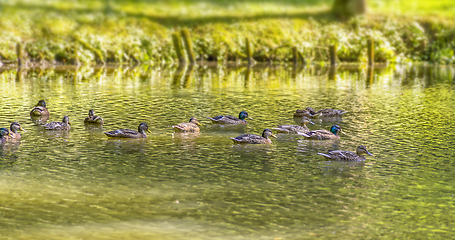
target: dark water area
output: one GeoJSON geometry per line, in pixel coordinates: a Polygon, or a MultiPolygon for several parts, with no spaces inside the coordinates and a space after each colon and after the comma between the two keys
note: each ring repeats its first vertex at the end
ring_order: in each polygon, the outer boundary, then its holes
{"type": "Polygon", "coordinates": [[[302,67],[284,66],[232,67],[198,66],[194,68],[159,67],[79,68],[31,69],[19,72],[15,69],[0,69],[1,99],[0,126],[7,127],[15,120],[26,129],[19,143],[0,144],[0,239],[305,239],[428,238],[453,236],[455,225],[455,168],[454,162],[455,68],[412,65],[370,69],[358,66],[340,67],[336,70],[319,66],[302,67]],[[308,141],[297,135],[278,134],[270,145],[234,145],[230,138],[246,133],[260,134],[264,129],[283,124],[294,124],[293,112],[309,106],[315,109],[334,108],[348,111],[343,118],[315,120],[309,129],[327,129],[336,123],[348,134],[335,141],[308,141]],[[40,99],[45,99],[50,113],[49,121],[60,121],[67,114],[72,124],[71,132],[50,132],[30,119],[29,112],[40,99]],[[353,150],[364,144],[373,155],[363,162],[342,162],[328,161],[316,153],[334,149],[353,150]],[[152,132],[147,139],[124,140],[108,139],[102,132],[123,128],[136,129],[140,122],[146,122],[152,132]],[[237,115],[245,109],[253,119],[246,126],[226,127],[212,125],[206,117],[220,115],[237,115]],[[195,116],[203,125],[199,134],[173,133],[172,125],[188,121],[195,116]],[[103,127],[86,127],[83,122],[91,108],[106,121],[103,127]]]}

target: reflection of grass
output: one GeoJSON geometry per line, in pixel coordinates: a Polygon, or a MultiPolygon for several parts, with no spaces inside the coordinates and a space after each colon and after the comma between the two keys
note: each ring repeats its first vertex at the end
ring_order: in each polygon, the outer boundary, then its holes
{"type": "Polygon", "coordinates": [[[291,61],[291,47],[295,46],[309,60],[327,60],[326,45],[335,42],[339,43],[338,56],[342,61],[365,61],[366,38],[373,37],[376,41],[376,61],[434,60],[445,62],[453,62],[453,51],[448,46],[453,43],[454,30],[449,27],[455,21],[449,20],[455,10],[449,6],[451,1],[443,0],[438,2],[393,0],[377,1],[369,1],[372,14],[366,19],[361,18],[342,23],[336,21],[329,11],[332,0],[312,0],[308,1],[288,0],[279,1],[275,0],[214,0],[153,1],[137,0],[116,1],[112,0],[92,1],[87,0],[71,1],[58,0],[45,2],[13,0],[0,6],[0,26],[2,30],[0,44],[0,57],[12,60],[16,58],[14,47],[16,42],[22,40],[27,43],[26,49],[29,57],[35,60],[54,61],[69,63],[74,62],[76,51],[81,62],[87,63],[102,59],[108,62],[159,62],[176,60],[176,54],[172,48],[171,33],[183,27],[190,28],[196,57],[209,60],[232,61],[245,58],[245,37],[249,37],[252,42],[255,59],[261,61],[291,61]],[[74,44],[75,39],[81,39],[89,45],[74,44]],[[416,23],[414,17],[417,13],[420,17],[416,23]]]}

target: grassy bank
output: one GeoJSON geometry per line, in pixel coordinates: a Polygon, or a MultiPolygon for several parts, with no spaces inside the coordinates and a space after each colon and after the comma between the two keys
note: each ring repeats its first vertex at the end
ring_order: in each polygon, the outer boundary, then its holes
{"type": "Polygon", "coordinates": [[[307,61],[328,61],[328,45],[336,44],[339,61],[351,62],[366,62],[367,38],[375,39],[375,61],[382,62],[430,61],[445,64],[454,63],[455,30],[454,9],[450,0],[432,1],[411,1],[397,0],[369,1],[370,13],[367,17],[361,17],[342,22],[334,18],[330,12],[331,0],[311,0],[307,1],[287,0],[270,0],[266,1],[252,0],[224,0],[162,1],[132,0],[116,1],[112,0],[92,1],[87,0],[71,1],[58,0],[46,1],[31,0],[25,1],[0,1],[0,56],[3,62],[16,60],[16,43],[22,42],[28,59],[35,62],[40,62],[73,64],[78,61],[84,64],[143,62],[147,63],[174,62],[178,60],[172,41],[171,34],[184,28],[189,28],[196,58],[211,61],[240,61],[246,59],[246,38],[250,39],[254,60],[264,62],[284,62],[292,60],[292,46],[296,48],[307,61]]]}

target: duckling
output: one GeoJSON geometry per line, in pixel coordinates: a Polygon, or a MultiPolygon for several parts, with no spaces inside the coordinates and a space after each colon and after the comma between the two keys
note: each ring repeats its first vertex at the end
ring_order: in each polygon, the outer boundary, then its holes
{"type": "Polygon", "coordinates": [[[6,139],[9,140],[20,140],[21,138],[21,134],[18,133],[18,130],[23,130],[21,131],[27,132],[26,130],[22,128],[20,124],[17,122],[13,122],[10,126],[10,132],[11,136],[7,136],[6,139]]]}
{"type": "Polygon", "coordinates": [[[316,112],[315,110],[310,107],[307,107],[306,110],[312,114],[316,115],[316,114],[320,116],[321,117],[340,117],[344,114],[348,112],[347,111],[334,109],[322,109],[316,112]]]}
{"type": "Polygon", "coordinates": [[[253,134],[246,134],[238,136],[234,138],[230,138],[235,142],[233,143],[252,144],[268,144],[273,142],[269,139],[270,136],[276,138],[278,138],[274,135],[273,135],[271,130],[269,129],[265,129],[262,134],[262,136],[257,135],[253,134]]]}
{"type": "Polygon", "coordinates": [[[248,119],[254,120],[250,117],[249,117],[247,112],[245,111],[243,111],[239,113],[239,118],[238,118],[231,116],[222,116],[222,115],[211,118],[212,117],[206,117],[209,119],[214,123],[219,124],[246,124],[245,118],[250,118],[248,119]]]}
{"type": "Polygon", "coordinates": [[[199,129],[198,125],[201,126],[201,125],[196,118],[192,117],[189,121],[190,122],[182,123],[177,125],[171,126],[178,132],[200,132],[200,127],[199,129]]]}
{"type": "Polygon", "coordinates": [[[122,138],[147,138],[146,131],[150,133],[152,132],[148,129],[148,127],[146,123],[140,123],[140,124],[138,127],[138,131],[133,130],[129,129],[121,129],[107,132],[103,132],[109,137],[122,138]]]}
{"type": "Polygon", "coordinates": [[[5,143],[7,141],[6,136],[12,137],[12,136],[8,129],[6,128],[0,128],[0,143],[5,143]]]}
{"type": "Polygon", "coordinates": [[[285,133],[294,134],[298,132],[305,133],[310,131],[306,125],[308,123],[315,125],[314,124],[308,117],[302,117],[301,121],[301,125],[280,125],[276,128],[271,128],[275,130],[276,130],[280,133],[285,133]]]}
{"type": "Polygon", "coordinates": [[[93,110],[91,108],[89,111],[89,116],[84,120],[84,124],[96,124],[103,125],[104,123],[104,122],[103,118],[99,116],[95,116],[95,114],[93,110]]]}
{"type": "Polygon", "coordinates": [[[305,133],[297,132],[297,134],[301,135],[309,139],[318,140],[329,140],[340,139],[340,136],[337,134],[341,132],[341,133],[345,134],[338,125],[333,125],[330,129],[330,131],[325,130],[323,129],[310,131],[305,133]]]}
{"type": "Polygon", "coordinates": [[[68,116],[64,116],[62,122],[51,122],[44,125],[45,129],[48,130],[62,130],[69,131],[71,127],[70,128],[71,123],[69,122],[69,118],[68,116]]]}
{"type": "Polygon", "coordinates": [[[48,116],[49,114],[49,112],[47,108],[46,109],[46,104],[44,100],[40,100],[36,106],[31,110],[30,115],[30,116],[34,117],[41,116],[48,116]]]}
{"type": "Polygon", "coordinates": [[[364,161],[367,159],[361,155],[367,154],[371,156],[373,155],[367,150],[365,146],[362,145],[358,147],[357,148],[355,153],[350,151],[336,150],[328,151],[328,153],[317,153],[329,159],[340,161],[364,161]]]}

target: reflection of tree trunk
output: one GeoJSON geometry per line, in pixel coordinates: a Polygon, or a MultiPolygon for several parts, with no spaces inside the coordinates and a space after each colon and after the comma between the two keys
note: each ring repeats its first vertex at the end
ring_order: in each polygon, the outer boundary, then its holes
{"type": "Polygon", "coordinates": [[[335,0],[332,10],[334,14],[338,17],[342,19],[348,18],[356,15],[365,14],[367,11],[367,5],[366,0],[335,0]]]}
{"type": "Polygon", "coordinates": [[[337,68],[336,66],[330,66],[328,72],[328,80],[336,80],[337,68]]]}

